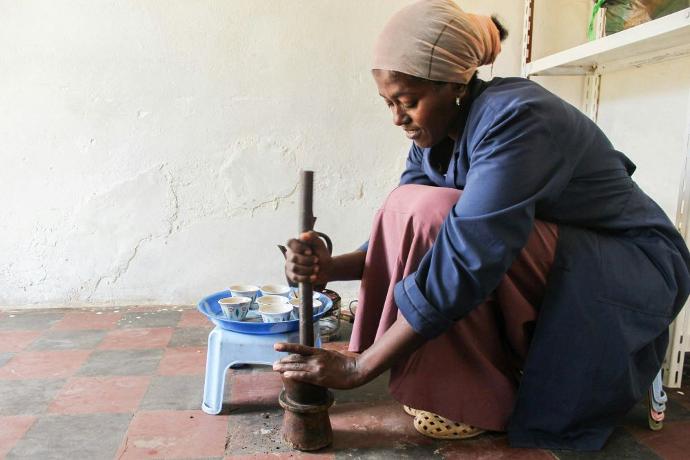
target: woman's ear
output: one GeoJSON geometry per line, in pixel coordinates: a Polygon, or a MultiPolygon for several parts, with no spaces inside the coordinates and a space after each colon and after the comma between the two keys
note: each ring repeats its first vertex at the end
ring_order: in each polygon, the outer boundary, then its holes
{"type": "Polygon", "coordinates": [[[456,97],[460,97],[462,99],[467,93],[467,85],[462,84],[458,83],[453,83],[453,91],[455,95],[456,93],[456,97]]]}

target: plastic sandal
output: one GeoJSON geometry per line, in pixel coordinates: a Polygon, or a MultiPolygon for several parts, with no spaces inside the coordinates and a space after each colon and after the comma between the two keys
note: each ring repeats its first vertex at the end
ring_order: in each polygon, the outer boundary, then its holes
{"type": "Polygon", "coordinates": [[[412,408],[406,405],[403,405],[403,408],[406,413],[412,416],[416,416],[420,411],[420,410],[412,408]]]}
{"type": "Polygon", "coordinates": [[[458,423],[433,413],[416,409],[417,414],[415,415],[414,424],[415,429],[420,433],[425,436],[437,439],[465,439],[472,438],[484,433],[484,430],[462,423],[458,423]]]}

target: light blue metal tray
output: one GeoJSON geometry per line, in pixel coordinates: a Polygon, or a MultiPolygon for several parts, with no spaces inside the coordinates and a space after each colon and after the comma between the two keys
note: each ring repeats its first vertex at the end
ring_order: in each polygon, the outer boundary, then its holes
{"type": "MultiPolygon", "coordinates": [[[[227,319],[223,314],[218,301],[223,298],[227,297],[231,297],[230,291],[228,290],[214,293],[200,300],[198,304],[198,310],[205,315],[217,326],[223,329],[241,333],[263,335],[299,331],[299,320],[297,319],[274,323],[263,323],[260,316],[256,310],[250,310],[245,321],[235,321],[227,319]]],[[[322,307],[313,315],[314,322],[320,319],[325,313],[331,309],[333,305],[332,301],[328,296],[319,293],[319,299],[322,303],[322,307]]]]}

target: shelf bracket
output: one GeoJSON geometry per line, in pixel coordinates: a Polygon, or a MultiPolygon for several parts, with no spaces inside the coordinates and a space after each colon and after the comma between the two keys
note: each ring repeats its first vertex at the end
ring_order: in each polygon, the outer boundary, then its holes
{"type": "Polygon", "coordinates": [[[583,106],[583,111],[590,119],[596,123],[598,118],[599,97],[601,82],[601,76],[595,71],[588,74],[585,78],[585,86],[583,106]]]}
{"type": "MultiPolygon", "coordinates": [[[[583,107],[583,111],[592,121],[597,122],[598,116],[599,101],[601,81],[601,74],[598,68],[594,67],[585,77],[585,85],[583,107]]],[[[605,36],[606,8],[601,8],[597,13],[594,25],[595,38],[599,39],[605,36]]]]}
{"type": "Polygon", "coordinates": [[[532,42],[533,26],[534,0],[525,0],[524,8],[523,25],[522,50],[521,63],[521,75],[525,78],[529,78],[527,66],[532,61],[532,42]]]}

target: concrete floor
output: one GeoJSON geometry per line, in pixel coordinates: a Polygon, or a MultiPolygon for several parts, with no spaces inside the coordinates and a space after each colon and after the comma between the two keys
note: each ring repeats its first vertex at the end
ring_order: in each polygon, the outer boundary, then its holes
{"type": "MultiPolygon", "coordinates": [[[[228,371],[223,411],[219,416],[208,415],[199,410],[203,392],[207,336],[213,325],[201,314],[190,308],[130,308],[126,309],[80,310],[61,309],[0,312],[0,459],[138,459],[147,458],[224,459],[235,458],[392,459],[399,458],[564,459],[690,459],[690,387],[668,391],[670,400],[664,429],[658,433],[648,430],[645,405],[638,406],[624,421],[602,452],[587,454],[509,448],[504,434],[488,434],[466,441],[435,441],[417,434],[402,407],[388,396],[386,375],[356,390],[336,392],[336,404],[329,410],[334,433],[334,446],[316,454],[304,454],[288,450],[279,438],[282,412],[276,400],[281,387],[279,376],[266,367],[250,367],[228,371]]],[[[347,347],[344,340],[326,345],[337,349],[347,347]]]]}

